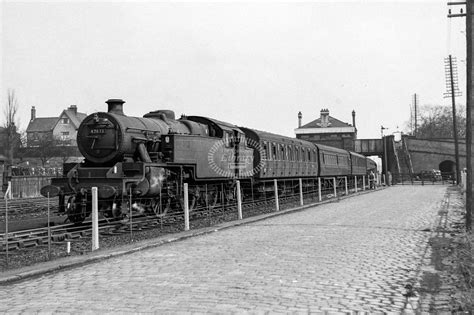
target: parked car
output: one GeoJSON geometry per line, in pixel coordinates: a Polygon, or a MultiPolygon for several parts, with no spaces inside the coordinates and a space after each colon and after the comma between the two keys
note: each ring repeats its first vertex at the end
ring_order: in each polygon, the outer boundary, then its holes
{"type": "Polygon", "coordinates": [[[441,171],[439,170],[431,169],[433,170],[427,170],[421,171],[419,175],[418,176],[420,180],[435,181],[441,181],[442,179],[441,171]]]}

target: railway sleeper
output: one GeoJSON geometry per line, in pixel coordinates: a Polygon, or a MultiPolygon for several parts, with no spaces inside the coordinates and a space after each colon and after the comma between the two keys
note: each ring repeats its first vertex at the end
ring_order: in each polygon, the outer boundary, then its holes
{"type": "MultiPolygon", "coordinates": [[[[13,250],[17,250],[20,249],[19,245],[17,241],[13,241],[15,242],[9,242],[8,245],[8,249],[9,251],[13,250]]],[[[0,243],[0,248],[3,252],[7,250],[7,245],[2,243],[1,245],[0,243]]]]}
{"type": "Polygon", "coordinates": [[[43,243],[43,239],[39,237],[35,238],[27,239],[19,241],[19,246],[20,248],[24,248],[35,247],[42,244],[43,243]]]}
{"type": "Polygon", "coordinates": [[[82,231],[80,232],[67,232],[65,233],[65,237],[68,239],[74,239],[81,238],[82,236],[82,231]]]}

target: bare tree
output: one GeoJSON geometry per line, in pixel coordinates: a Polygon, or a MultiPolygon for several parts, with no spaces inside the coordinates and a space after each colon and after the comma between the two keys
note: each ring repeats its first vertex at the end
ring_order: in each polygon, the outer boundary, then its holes
{"type": "Polygon", "coordinates": [[[9,89],[7,93],[7,101],[6,106],[4,109],[4,114],[5,120],[3,125],[6,130],[7,136],[6,151],[8,154],[9,164],[11,165],[13,164],[14,152],[15,148],[18,147],[19,143],[16,120],[19,106],[14,90],[9,89]]]}
{"type": "Polygon", "coordinates": [[[39,157],[42,163],[42,167],[46,167],[46,165],[47,161],[56,156],[58,151],[56,145],[55,140],[50,136],[46,135],[42,137],[41,136],[38,142],[38,147],[36,147],[34,151],[35,155],[39,157]]]}
{"type": "MultiPolygon", "coordinates": [[[[454,138],[453,127],[453,120],[451,107],[442,106],[438,105],[439,106],[425,106],[421,107],[418,119],[417,137],[420,138],[430,139],[439,138],[454,138]]],[[[462,139],[465,138],[465,124],[466,119],[464,115],[465,111],[461,105],[456,116],[457,126],[457,132],[458,138],[462,139]]]]}

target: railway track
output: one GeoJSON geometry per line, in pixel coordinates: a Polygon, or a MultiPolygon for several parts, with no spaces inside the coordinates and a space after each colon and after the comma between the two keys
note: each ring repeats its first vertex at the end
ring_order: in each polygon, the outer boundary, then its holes
{"type": "MultiPolygon", "coordinates": [[[[8,242],[5,242],[5,233],[0,233],[0,239],[4,241],[0,245],[0,251],[6,251],[8,246],[8,251],[25,249],[48,245],[49,238],[51,244],[62,244],[73,241],[91,238],[92,232],[91,222],[87,221],[80,225],[66,224],[40,228],[21,230],[8,233],[8,242]]],[[[178,229],[184,222],[184,214],[178,213],[160,219],[155,216],[136,216],[132,217],[132,222],[128,221],[108,220],[102,218],[99,222],[99,232],[102,237],[106,237],[157,228],[173,225],[178,229]]],[[[205,207],[194,209],[190,214],[191,222],[196,222],[200,220],[223,217],[223,221],[237,219],[237,205],[233,204],[224,206],[219,204],[211,209],[205,207]]],[[[253,216],[269,212],[274,210],[275,200],[271,197],[258,200],[250,200],[242,203],[242,209],[246,217],[253,216]]],[[[299,204],[299,195],[280,196],[279,201],[281,209],[299,204]]],[[[317,192],[309,192],[305,194],[305,199],[314,202],[318,199],[317,192]]],[[[327,194],[323,198],[331,197],[331,195],[327,194]]]]}
{"type": "MultiPolygon", "coordinates": [[[[43,211],[47,210],[48,206],[48,199],[44,197],[39,197],[35,198],[19,199],[14,199],[8,200],[8,205],[9,215],[12,214],[25,213],[37,211],[43,211]]],[[[49,205],[51,211],[58,211],[58,202],[57,198],[50,198],[49,205]]],[[[0,216],[4,217],[6,208],[6,203],[2,199],[0,202],[0,216]]]]}

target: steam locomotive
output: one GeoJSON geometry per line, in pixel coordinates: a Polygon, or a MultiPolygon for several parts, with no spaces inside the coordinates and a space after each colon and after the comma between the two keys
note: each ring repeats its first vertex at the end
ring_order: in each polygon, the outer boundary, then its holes
{"type": "Polygon", "coordinates": [[[108,99],[108,112],[96,112],[86,117],[79,127],[77,135],[78,148],[86,160],[80,164],[64,164],[62,177],[52,179],[51,184],[42,188],[42,195],[59,195],[59,211],[66,213],[70,222],[82,223],[91,211],[91,187],[98,187],[99,210],[106,216],[119,218],[132,209],[162,217],[175,205],[183,204],[182,191],[183,183],[189,183],[191,207],[203,201],[210,207],[235,197],[235,179],[252,182],[257,194],[266,189],[262,183],[267,180],[280,179],[365,175],[371,170],[376,170],[375,162],[357,153],[234,125],[214,119],[200,116],[183,116],[178,120],[171,110],[159,110],[150,112],[141,117],[131,117],[124,114],[123,109],[124,100],[108,99]]]}

